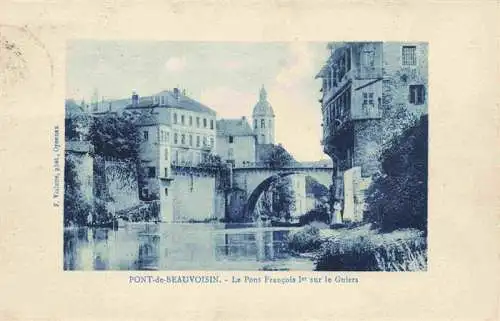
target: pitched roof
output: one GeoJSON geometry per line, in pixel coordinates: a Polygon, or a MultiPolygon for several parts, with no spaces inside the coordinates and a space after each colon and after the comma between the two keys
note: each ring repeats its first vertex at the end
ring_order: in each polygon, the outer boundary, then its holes
{"type": "Polygon", "coordinates": [[[248,122],[245,117],[237,119],[222,119],[217,121],[217,136],[253,136],[255,135],[248,122]]]}
{"type": "Polygon", "coordinates": [[[210,114],[216,116],[216,111],[203,104],[179,92],[177,94],[169,90],[165,90],[154,95],[148,96],[140,97],[139,102],[137,106],[131,106],[130,100],[127,109],[136,108],[141,108],[157,106],[159,107],[162,106],[187,110],[201,113],[205,113],[210,114]],[[160,105],[158,101],[154,101],[153,97],[158,97],[163,96],[166,100],[164,105],[160,105]]]}

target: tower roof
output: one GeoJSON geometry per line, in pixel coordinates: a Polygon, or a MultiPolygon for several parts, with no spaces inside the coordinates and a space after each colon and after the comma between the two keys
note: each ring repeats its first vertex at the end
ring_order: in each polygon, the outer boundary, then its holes
{"type": "Polygon", "coordinates": [[[270,116],[274,117],[274,112],[272,107],[268,101],[267,100],[267,93],[264,87],[264,86],[261,87],[259,100],[257,103],[254,107],[253,112],[253,117],[264,116],[270,116]]]}

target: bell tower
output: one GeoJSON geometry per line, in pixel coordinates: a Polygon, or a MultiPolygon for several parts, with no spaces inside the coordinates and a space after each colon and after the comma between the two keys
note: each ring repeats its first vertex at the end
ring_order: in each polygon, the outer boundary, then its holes
{"type": "Polygon", "coordinates": [[[253,110],[253,128],[254,132],[257,136],[257,144],[275,144],[275,117],[274,112],[270,104],[267,99],[267,93],[263,85],[259,94],[259,99],[253,110]]]}

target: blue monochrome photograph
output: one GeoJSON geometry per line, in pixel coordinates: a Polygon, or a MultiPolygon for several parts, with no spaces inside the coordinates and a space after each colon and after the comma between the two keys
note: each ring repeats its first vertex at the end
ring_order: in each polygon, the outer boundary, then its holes
{"type": "Polygon", "coordinates": [[[427,271],[428,195],[428,44],[424,42],[343,41],[335,42],[199,42],[82,40],[68,41],[67,48],[64,142],[64,187],[63,232],[64,270],[255,271],[427,271]]]}

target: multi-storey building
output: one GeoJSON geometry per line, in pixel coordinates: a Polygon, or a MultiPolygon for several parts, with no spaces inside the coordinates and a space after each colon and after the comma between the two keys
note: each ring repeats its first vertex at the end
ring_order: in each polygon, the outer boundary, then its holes
{"type": "Polygon", "coordinates": [[[142,138],[140,149],[141,170],[140,195],[142,200],[159,200],[162,219],[169,221],[173,220],[172,213],[172,193],[168,191],[173,181],[172,166],[179,166],[194,167],[203,161],[207,155],[215,151],[215,131],[216,114],[213,110],[192,99],[182,93],[175,87],[173,91],[163,91],[155,95],[140,98],[138,94],[134,93],[130,104],[126,107],[124,112],[135,117],[135,123],[139,128],[142,138]]]}
{"type": "Polygon", "coordinates": [[[361,221],[364,208],[364,191],[370,183],[372,175],[380,170],[379,154],[383,140],[383,132],[388,130],[386,121],[399,109],[403,109],[412,114],[419,115],[427,112],[427,43],[418,43],[349,42],[328,44],[331,53],[326,63],[317,76],[322,79],[321,97],[323,136],[322,143],[325,153],[331,157],[335,164],[334,180],[335,193],[334,198],[342,204],[343,217],[345,221],[361,221]]]}
{"type": "Polygon", "coordinates": [[[249,124],[245,116],[239,119],[222,119],[217,121],[217,153],[221,158],[225,162],[231,163],[234,167],[248,166],[254,163],[255,161],[256,136],[249,124]]]}

